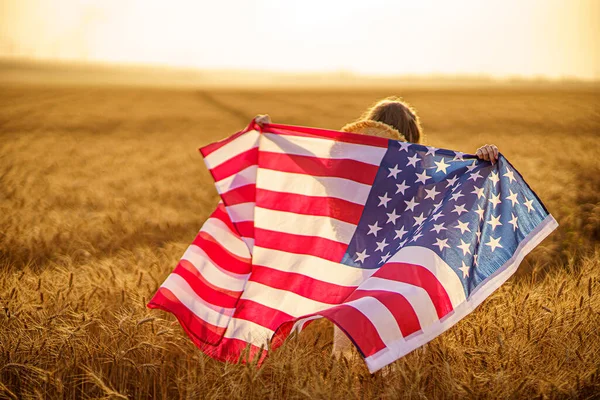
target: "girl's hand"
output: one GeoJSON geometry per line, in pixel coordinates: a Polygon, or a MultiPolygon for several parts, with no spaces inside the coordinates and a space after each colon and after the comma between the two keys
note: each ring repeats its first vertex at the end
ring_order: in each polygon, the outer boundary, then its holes
{"type": "Polygon", "coordinates": [[[255,123],[261,127],[263,127],[264,124],[270,124],[271,122],[270,116],[267,114],[263,114],[265,115],[257,115],[255,118],[255,123]]]}
{"type": "Polygon", "coordinates": [[[489,161],[494,165],[498,158],[498,150],[497,146],[493,145],[488,145],[486,144],[478,149],[476,153],[476,155],[480,158],[484,160],[489,161]]]}

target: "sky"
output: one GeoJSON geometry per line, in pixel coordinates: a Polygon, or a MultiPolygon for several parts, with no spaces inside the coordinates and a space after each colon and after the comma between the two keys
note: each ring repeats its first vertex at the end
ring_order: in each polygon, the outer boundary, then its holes
{"type": "Polygon", "coordinates": [[[374,75],[440,74],[447,75],[486,75],[496,77],[526,77],[600,79],[600,0],[412,0],[300,0],[181,1],[171,0],[0,0],[0,57],[11,57],[92,62],[143,64],[210,69],[261,70],[288,72],[346,72],[374,75]]]}

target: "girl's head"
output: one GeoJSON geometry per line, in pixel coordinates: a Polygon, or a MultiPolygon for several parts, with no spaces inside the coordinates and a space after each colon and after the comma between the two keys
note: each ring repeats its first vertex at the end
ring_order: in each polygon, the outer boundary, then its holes
{"type": "Polygon", "coordinates": [[[361,118],[363,120],[371,120],[381,122],[392,127],[402,134],[403,134],[407,141],[413,143],[418,143],[421,141],[422,131],[419,119],[414,109],[407,103],[396,97],[389,97],[377,102],[365,112],[361,118]]]}

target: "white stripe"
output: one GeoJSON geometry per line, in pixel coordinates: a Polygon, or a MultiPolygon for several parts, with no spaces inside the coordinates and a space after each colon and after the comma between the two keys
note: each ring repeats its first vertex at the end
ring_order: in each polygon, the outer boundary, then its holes
{"type": "Polygon", "coordinates": [[[397,322],[388,308],[378,300],[372,297],[363,297],[344,304],[345,305],[351,306],[359,311],[369,319],[376,329],[381,339],[384,343],[387,346],[403,337],[397,322]]]}
{"type": "Polygon", "coordinates": [[[351,240],[356,229],[356,225],[335,219],[323,216],[298,214],[291,212],[279,211],[256,207],[255,210],[255,227],[273,231],[306,236],[314,236],[348,244],[351,240]]]}
{"type": "Polygon", "coordinates": [[[203,249],[195,245],[190,245],[183,255],[181,259],[189,261],[208,282],[217,287],[232,291],[242,291],[249,276],[249,274],[237,274],[224,270],[211,259],[203,249]]]}
{"type": "Polygon", "coordinates": [[[219,194],[223,194],[231,190],[250,184],[254,184],[256,181],[256,176],[258,168],[256,165],[252,165],[239,172],[221,180],[215,183],[215,185],[219,194]]]}
{"type": "Polygon", "coordinates": [[[304,329],[306,324],[311,321],[317,319],[324,318],[320,315],[314,315],[309,317],[308,317],[297,320],[294,324],[290,332],[294,331],[299,332],[304,329]]]}
{"type": "Polygon", "coordinates": [[[297,254],[255,246],[253,256],[253,264],[265,266],[281,271],[301,274],[314,279],[342,286],[357,286],[376,272],[378,269],[367,269],[351,267],[343,264],[334,262],[314,256],[297,254]]]}
{"type": "Polygon", "coordinates": [[[248,299],[266,306],[283,312],[293,317],[298,317],[317,312],[332,306],[332,304],[324,303],[301,296],[293,292],[275,288],[253,281],[248,281],[241,298],[248,299]]]}
{"type": "Polygon", "coordinates": [[[230,217],[232,222],[250,221],[254,221],[254,212],[255,202],[248,202],[246,203],[242,203],[226,207],[228,213],[230,217]]]}
{"type": "Polygon", "coordinates": [[[244,319],[232,318],[231,321],[227,327],[224,337],[232,339],[237,339],[245,341],[259,347],[262,345],[266,345],[274,332],[270,329],[253,322],[244,319]]]}
{"type": "Polygon", "coordinates": [[[234,233],[230,229],[224,222],[216,218],[209,218],[202,227],[201,231],[209,234],[224,248],[238,256],[244,258],[249,258],[250,256],[248,249],[244,241],[243,241],[234,233]]]}
{"type": "Polygon", "coordinates": [[[254,253],[253,252],[254,244],[254,238],[241,237],[243,238],[240,238],[244,241],[247,247],[250,254],[254,253]]]}
{"type": "Polygon", "coordinates": [[[381,290],[402,294],[411,305],[417,316],[422,329],[426,329],[430,325],[438,321],[438,316],[434,305],[426,290],[420,287],[402,282],[375,277],[371,277],[359,286],[359,290],[381,290]]]}
{"type": "Polygon", "coordinates": [[[205,301],[197,295],[185,279],[176,273],[171,273],[161,286],[171,291],[174,296],[187,308],[198,317],[207,322],[218,327],[226,328],[235,309],[219,307],[205,301]]]}
{"type": "Polygon", "coordinates": [[[309,175],[277,171],[264,169],[259,169],[256,181],[257,188],[280,192],[285,192],[310,196],[333,197],[346,200],[357,204],[364,205],[367,200],[371,186],[363,184],[343,178],[333,177],[318,177],[309,175]]]}
{"type": "Polygon", "coordinates": [[[323,158],[342,159],[349,159],[366,163],[378,166],[386,153],[387,148],[378,147],[361,144],[355,144],[342,142],[331,139],[327,139],[312,137],[303,137],[288,135],[265,133],[260,140],[260,151],[264,151],[315,157],[323,158]]]}
{"type": "Polygon", "coordinates": [[[214,168],[232,158],[250,149],[258,146],[260,134],[256,131],[248,131],[237,138],[216,150],[203,159],[209,170],[210,169],[214,168]]]}
{"type": "Polygon", "coordinates": [[[449,265],[432,250],[428,248],[417,246],[407,246],[398,251],[388,262],[401,262],[419,265],[424,267],[434,274],[437,279],[442,285],[448,294],[454,309],[466,299],[464,288],[458,275],[449,265]]]}

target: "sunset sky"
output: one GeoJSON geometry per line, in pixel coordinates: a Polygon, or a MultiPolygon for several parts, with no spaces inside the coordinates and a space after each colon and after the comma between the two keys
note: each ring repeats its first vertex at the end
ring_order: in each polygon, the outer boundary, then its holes
{"type": "Polygon", "coordinates": [[[503,77],[516,75],[530,77],[600,79],[600,0],[456,0],[452,1],[318,0],[287,1],[281,0],[211,1],[123,0],[0,0],[0,57],[12,57],[161,65],[218,69],[244,69],[301,72],[344,71],[368,74],[481,74],[503,77]]]}

